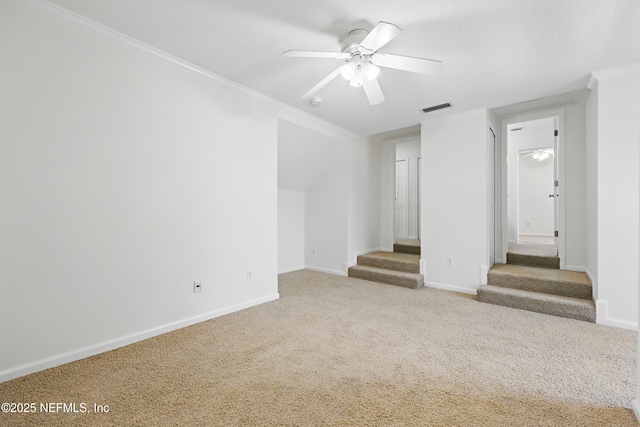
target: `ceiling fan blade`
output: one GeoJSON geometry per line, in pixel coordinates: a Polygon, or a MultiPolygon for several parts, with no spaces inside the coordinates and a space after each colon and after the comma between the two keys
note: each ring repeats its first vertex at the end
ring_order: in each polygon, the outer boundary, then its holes
{"type": "Polygon", "coordinates": [[[390,68],[422,74],[431,75],[437,74],[442,69],[442,63],[441,61],[405,56],[382,53],[377,53],[372,56],[371,62],[378,66],[390,68]]]}
{"type": "Polygon", "coordinates": [[[341,66],[337,69],[331,73],[302,96],[303,100],[309,98],[335,78],[340,74],[342,70],[347,64],[341,66]]]}
{"type": "Polygon", "coordinates": [[[293,57],[316,58],[323,58],[344,59],[348,59],[350,56],[350,54],[339,52],[315,51],[295,50],[290,50],[283,53],[283,57],[293,57]]]}
{"type": "Polygon", "coordinates": [[[375,78],[371,80],[364,78],[363,81],[363,87],[366,95],[371,105],[376,105],[382,103],[385,99],[378,81],[375,78]]]}
{"type": "Polygon", "coordinates": [[[399,35],[402,31],[400,28],[393,24],[381,21],[372,29],[360,44],[360,46],[373,53],[399,35]]]}

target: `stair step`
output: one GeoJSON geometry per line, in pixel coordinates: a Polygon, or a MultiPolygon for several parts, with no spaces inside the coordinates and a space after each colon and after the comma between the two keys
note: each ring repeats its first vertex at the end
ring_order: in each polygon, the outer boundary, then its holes
{"type": "Polygon", "coordinates": [[[497,264],[493,266],[488,275],[488,285],[499,287],[551,294],[561,296],[584,299],[592,301],[592,286],[586,274],[579,272],[517,265],[501,264],[497,264]]]}
{"type": "Polygon", "coordinates": [[[420,274],[390,270],[381,268],[360,265],[356,265],[348,268],[348,276],[351,277],[387,284],[414,289],[418,289],[424,285],[424,277],[420,274]]]}
{"type": "Polygon", "coordinates": [[[394,253],[404,253],[409,254],[420,255],[420,241],[415,239],[397,239],[397,240],[393,247],[394,253]]]}
{"type": "Polygon", "coordinates": [[[528,266],[555,269],[560,269],[560,258],[554,254],[553,247],[548,245],[528,245],[510,244],[507,254],[507,264],[524,265],[528,266]]]}
{"type": "Polygon", "coordinates": [[[542,293],[516,289],[506,288],[488,285],[483,285],[478,288],[477,293],[478,301],[498,305],[542,313],[555,316],[568,318],[595,323],[596,319],[596,313],[595,306],[591,300],[546,294],[542,293]]]}
{"type": "Polygon", "coordinates": [[[367,266],[412,273],[420,273],[420,256],[418,255],[404,253],[386,252],[380,251],[358,256],[357,260],[357,264],[367,266]]]}

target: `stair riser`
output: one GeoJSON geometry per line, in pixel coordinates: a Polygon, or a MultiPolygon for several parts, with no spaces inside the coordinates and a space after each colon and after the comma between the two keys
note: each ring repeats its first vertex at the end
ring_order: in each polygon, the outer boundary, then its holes
{"type": "Polygon", "coordinates": [[[374,258],[370,258],[366,256],[359,256],[357,259],[357,264],[367,266],[380,268],[411,273],[420,273],[420,269],[419,264],[412,263],[393,260],[374,258]]]}
{"type": "Polygon", "coordinates": [[[424,280],[421,275],[417,278],[408,278],[395,276],[392,274],[376,273],[349,268],[348,275],[350,277],[392,285],[413,289],[421,288],[424,284],[424,280]]]}
{"type": "Polygon", "coordinates": [[[507,264],[523,265],[527,266],[554,269],[560,269],[560,261],[558,257],[546,257],[530,255],[507,253],[507,264]]]}
{"type": "Polygon", "coordinates": [[[493,286],[530,291],[562,296],[591,300],[592,298],[592,289],[589,287],[581,286],[571,282],[555,281],[531,278],[523,278],[515,276],[505,275],[492,275],[490,271],[488,278],[488,284],[493,286]]]}
{"type": "Polygon", "coordinates": [[[568,318],[595,323],[596,317],[595,308],[584,305],[573,304],[551,301],[539,301],[515,296],[498,294],[481,288],[478,289],[478,301],[498,305],[541,313],[555,316],[568,318]]]}
{"type": "Polygon", "coordinates": [[[402,253],[420,255],[420,246],[416,246],[406,245],[396,243],[393,247],[393,251],[397,253],[402,253]]]}

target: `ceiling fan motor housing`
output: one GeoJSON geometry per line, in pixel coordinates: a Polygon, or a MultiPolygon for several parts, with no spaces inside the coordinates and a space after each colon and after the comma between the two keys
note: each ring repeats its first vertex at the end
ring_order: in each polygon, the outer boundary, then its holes
{"type": "Polygon", "coordinates": [[[356,29],[351,31],[342,43],[341,48],[342,52],[351,54],[359,52],[358,47],[360,44],[369,33],[367,30],[361,29],[356,29]]]}

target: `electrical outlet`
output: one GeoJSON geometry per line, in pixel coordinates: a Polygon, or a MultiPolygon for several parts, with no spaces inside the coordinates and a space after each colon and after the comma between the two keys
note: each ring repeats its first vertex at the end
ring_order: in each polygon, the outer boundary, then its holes
{"type": "Polygon", "coordinates": [[[250,271],[248,271],[247,274],[247,281],[251,281],[253,276],[252,272],[250,271]]]}
{"type": "Polygon", "coordinates": [[[202,281],[194,281],[193,284],[193,291],[194,293],[198,293],[201,292],[202,288],[202,281]]]}

